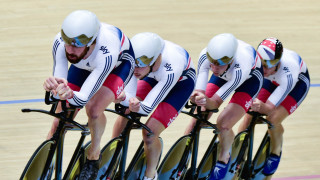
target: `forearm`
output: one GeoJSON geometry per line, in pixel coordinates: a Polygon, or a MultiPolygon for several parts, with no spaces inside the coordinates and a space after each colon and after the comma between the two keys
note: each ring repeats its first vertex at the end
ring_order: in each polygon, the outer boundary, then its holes
{"type": "Polygon", "coordinates": [[[269,101],[265,102],[267,103],[262,103],[260,108],[259,112],[263,114],[269,115],[275,110],[276,106],[274,105],[269,101]]]}
{"type": "Polygon", "coordinates": [[[212,110],[213,109],[218,109],[222,103],[223,101],[221,98],[216,95],[214,95],[214,96],[210,98],[206,97],[206,101],[207,101],[206,105],[206,109],[212,110]]]}

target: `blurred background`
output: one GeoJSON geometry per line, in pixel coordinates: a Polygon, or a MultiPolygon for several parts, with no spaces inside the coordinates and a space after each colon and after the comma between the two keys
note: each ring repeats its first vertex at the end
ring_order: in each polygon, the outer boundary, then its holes
{"type": "MultiPolygon", "coordinates": [[[[100,21],[119,27],[129,38],[137,33],[148,31],[159,34],[164,39],[169,40],[184,47],[190,54],[196,67],[200,52],[214,35],[227,32],[233,34],[238,38],[256,47],[263,38],[272,36],[281,40],[284,47],[296,51],[308,65],[312,86],[306,99],[296,111],[283,122],[285,129],[282,161],[273,179],[320,179],[319,167],[320,163],[320,136],[318,132],[320,128],[320,116],[318,112],[320,104],[318,95],[320,91],[319,53],[320,41],[320,0],[288,0],[278,1],[274,0],[264,1],[245,0],[239,1],[232,0],[226,1],[205,0],[199,1],[183,0],[164,0],[160,1],[150,0],[87,1],[81,0],[76,1],[60,0],[53,1],[45,0],[13,1],[1,0],[0,33],[0,146],[0,173],[1,179],[18,179],[30,157],[36,148],[46,137],[51,125],[52,118],[37,113],[23,114],[20,109],[25,107],[32,108],[49,109],[42,101],[44,94],[42,86],[44,80],[52,74],[52,46],[54,37],[60,30],[64,18],[71,12],[78,9],[86,9],[95,13],[100,21]]],[[[162,157],[179,137],[183,135],[184,129],[190,118],[180,114],[168,129],[161,136],[164,141],[162,157]]],[[[64,163],[68,163],[80,134],[74,132],[66,134],[64,163]]],[[[141,132],[137,131],[132,133],[129,151],[129,160],[141,140],[141,132]]],[[[108,121],[102,146],[110,140],[112,127],[116,117],[107,113],[108,121]]],[[[204,130],[200,139],[200,156],[204,153],[206,146],[213,133],[204,130]]],[[[87,119],[83,109],[77,117],[77,121],[86,123],[87,119]]],[[[257,134],[257,140],[265,133],[265,127],[258,127],[257,134]]],[[[214,115],[211,121],[215,123],[214,115]]]]}

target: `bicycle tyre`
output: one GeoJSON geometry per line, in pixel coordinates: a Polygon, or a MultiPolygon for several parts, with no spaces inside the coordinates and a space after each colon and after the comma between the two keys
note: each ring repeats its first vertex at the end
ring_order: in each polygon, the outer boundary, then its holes
{"type": "MultiPolygon", "coordinates": [[[[54,141],[50,140],[46,140],[37,148],[29,160],[20,178],[20,180],[25,180],[40,179],[43,172],[46,161],[48,158],[49,152],[51,145],[55,143],[54,141]]],[[[54,154],[52,161],[51,159],[51,164],[46,174],[46,179],[51,179],[53,172],[55,164],[55,156],[54,154]]]]}
{"type": "Polygon", "coordinates": [[[191,146],[191,137],[187,135],[178,139],[172,147],[171,147],[166,155],[162,161],[158,170],[158,178],[161,179],[171,179],[172,177],[176,177],[173,179],[179,179],[183,177],[187,170],[188,165],[191,157],[191,148],[188,149],[190,150],[185,149],[189,146],[191,146]],[[185,160],[184,168],[179,172],[178,167],[182,160],[185,160]],[[181,152],[185,152],[185,150],[187,150],[186,154],[181,152]],[[187,157],[182,156],[187,154],[187,157]]]}

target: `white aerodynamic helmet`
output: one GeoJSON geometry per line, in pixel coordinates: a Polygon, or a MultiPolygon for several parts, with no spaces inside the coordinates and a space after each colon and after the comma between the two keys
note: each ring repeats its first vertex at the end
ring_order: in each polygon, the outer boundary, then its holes
{"type": "Polygon", "coordinates": [[[135,60],[136,64],[137,67],[141,67],[152,66],[162,51],[164,47],[164,40],[158,35],[154,33],[148,32],[142,32],[144,33],[139,33],[132,37],[131,41],[135,56],[135,60]]]}
{"type": "Polygon", "coordinates": [[[93,43],[97,36],[99,32],[100,27],[100,23],[96,15],[93,13],[87,10],[76,10],[69,14],[65,19],[62,25],[61,31],[61,35],[65,43],[71,45],[78,47],[82,47],[86,46],[88,47],[93,43]]]}
{"type": "Polygon", "coordinates": [[[207,49],[207,57],[210,62],[216,65],[222,66],[231,63],[234,56],[237,50],[238,44],[237,40],[232,34],[228,33],[222,33],[224,34],[220,34],[213,37],[208,44],[207,49]]]}

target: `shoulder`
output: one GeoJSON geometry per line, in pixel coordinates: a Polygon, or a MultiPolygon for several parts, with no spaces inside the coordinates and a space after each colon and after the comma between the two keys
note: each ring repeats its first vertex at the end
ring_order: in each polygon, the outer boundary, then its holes
{"type": "Polygon", "coordinates": [[[255,51],[254,47],[247,43],[241,40],[238,40],[238,46],[236,54],[236,57],[241,58],[253,58],[254,60],[255,56],[255,51]]]}
{"type": "Polygon", "coordinates": [[[170,41],[165,40],[165,44],[164,48],[162,52],[162,58],[163,62],[168,62],[166,63],[177,65],[182,65],[180,64],[186,61],[186,60],[189,56],[188,52],[182,47],[181,46],[170,41]]]}
{"type": "Polygon", "coordinates": [[[123,38],[124,34],[122,31],[122,30],[115,26],[109,24],[103,23],[101,23],[101,30],[104,35],[104,37],[108,38],[109,37],[111,36],[112,38],[116,38],[120,40],[123,38]]]}
{"type": "Polygon", "coordinates": [[[207,48],[205,47],[206,48],[202,49],[199,55],[198,64],[199,66],[203,64],[207,58],[206,51],[207,53],[207,48]]]}
{"type": "Polygon", "coordinates": [[[301,67],[302,60],[300,56],[295,52],[291,50],[287,49],[284,49],[283,54],[281,58],[281,65],[285,70],[283,71],[295,71],[299,72],[301,67]]]}
{"type": "Polygon", "coordinates": [[[54,38],[54,43],[60,42],[59,43],[63,42],[63,40],[61,36],[61,32],[60,32],[56,34],[54,38]]]}

